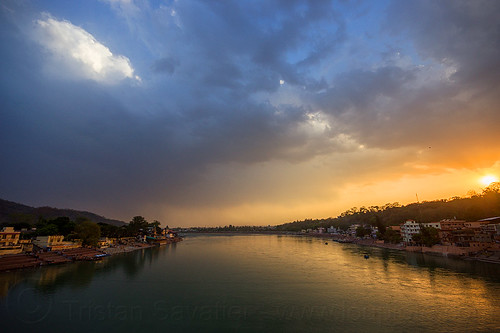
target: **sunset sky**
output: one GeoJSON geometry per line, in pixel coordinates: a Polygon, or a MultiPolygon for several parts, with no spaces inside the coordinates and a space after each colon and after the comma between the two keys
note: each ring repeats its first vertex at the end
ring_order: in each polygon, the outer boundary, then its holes
{"type": "Polygon", "coordinates": [[[308,218],[334,217],[353,206],[382,205],[389,202],[407,203],[426,200],[465,196],[469,190],[481,191],[489,181],[499,180],[500,170],[500,1],[370,1],[307,1],[293,0],[211,1],[177,0],[52,0],[48,1],[2,0],[0,10],[0,198],[29,205],[88,210],[107,217],[129,221],[135,214],[173,226],[250,225],[270,225],[308,218]]]}

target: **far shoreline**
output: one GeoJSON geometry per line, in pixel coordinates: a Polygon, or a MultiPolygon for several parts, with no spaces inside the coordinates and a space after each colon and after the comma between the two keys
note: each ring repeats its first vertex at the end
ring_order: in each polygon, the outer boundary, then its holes
{"type": "Polygon", "coordinates": [[[339,235],[324,233],[301,233],[281,231],[212,231],[204,232],[185,232],[182,234],[186,236],[193,235],[235,235],[233,236],[242,235],[279,235],[284,236],[307,237],[322,239],[326,239],[340,243],[348,243],[360,246],[374,247],[392,250],[402,251],[412,253],[418,253],[434,257],[439,257],[469,261],[476,261],[494,264],[500,264],[500,259],[477,256],[469,256],[449,255],[433,252],[410,251],[404,246],[398,244],[384,243],[376,243],[376,240],[372,239],[358,239],[348,236],[339,235]]]}

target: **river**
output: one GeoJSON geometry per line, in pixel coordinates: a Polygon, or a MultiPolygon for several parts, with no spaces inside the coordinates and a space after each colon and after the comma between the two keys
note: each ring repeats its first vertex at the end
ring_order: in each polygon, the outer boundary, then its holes
{"type": "Polygon", "coordinates": [[[500,265],[459,260],[349,244],[339,244],[327,240],[308,237],[265,235],[189,235],[183,242],[109,257],[99,262],[82,262],[36,269],[0,273],[0,320],[2,332],[38,331],[105,332],[113,331],[134,332],[264,331],[271,332],[487,332],[500,331],[500,265]]]}

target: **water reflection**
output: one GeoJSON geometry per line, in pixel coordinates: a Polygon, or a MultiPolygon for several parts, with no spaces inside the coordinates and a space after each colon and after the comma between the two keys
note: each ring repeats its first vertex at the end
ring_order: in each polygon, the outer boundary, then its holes
{"type": "Polygon", "coordinates": [[[353,256],[362,256],[367,253],[371,259],[381,259],[381,263],[383,264],[384,270],[388,270],[390,264],[394,264],[421,268],[425,268],[430,272],[437,270],[442,270],[452,272],[460,273],[489,280],[496,282],[500,282],[500,265],[476,261],[472,261],[418,253],[387,249],[372,247],[360,246],[353,244],[333,244],[341,247],[343,251],[353,256]]]}
{"type": "MultiPolygon", "coordinates": [[[[0,298],[5,298],[8,294],[9,289],[22,282],[28,283],[43,293],[54,293],[57,288],[68,286],[74,289],[83,288],[89,285],[96,276],[104,275],[121,269],[128,279],[134,279],[145,266],[151,266],[160,258],[175,252],[177,244],[172,244],[165,247],[157,247],[116,255],[97,262],[79,262],[68,264],[0,273],[0,298]]],[[[395,267],[424,268],[427,272],[431,284],[435,283],[436,273],[440,276],[450,273],[457,273],[494,282],[500,282],[500,265],[472,261],[468,261],[401,251],[359,246],[352,244],[339,244],[331,242],[324,247],[332,246],[339,249],[352,260],[354,258],[363,265],[364,255],[370,255],[368,261],[380,264],[387,276],[394,273],[395,267]]],[[[308,237],[277,236],[275,239],[278,246],[289,246],[290,242],[300,244],[300,251],[304,251],[304,246],[310,251],[320,243],[324,244],[324,240],[320,240],[308,237]],[[289,242],[282,243],[284,239],[289,242]]],[[[307,256],[303,257],[303,263],[309,262],[312,256],[321,261],[321,256],[325,256],[329,253],[323,251],[316,253],[308,253],[309,259],[307,256]]],[[[304,254],[295,252],[297,248],[289,248],[290,255],[299,259],[304,254]]],[[[269,258],[273,258],[273,253],[268,253],[264,247],[258,253],[269,258]]],[[[214,262],[204,269],[213,268],[214,262]]],[[[313,272],[307,272],[305,278],[309,277],[313,272]]],[[[220,255],[227,255],[221,252],[220,255]]]]}
{"type": "Polygon", "coordinates": [[[21,283],[26,283],[34,288],[39,292],[43,294],[52,294],[59,288],[68,286],[72,289],[79,289],[87,287],[91,283],[94,278],[120,270],[122,270],[127,278],[132,279],[147,265],[152,265],[154,261],[170,252],[175,250],[176,243],[161,247],[156,247],[138,250],[133,252],[125,253],[107,257],[100,261],[78,262],[59,265],[44,266],[39,268],[27,269],[8,272],[0,272],[0,299],[7,297],[10,289],[21,283]]]}
{"type": "Polygon", "coordinates": [[[250,331],[274,329],[278,331],[330,331],[333,327],[346,331],[452,331],[491,330],[499,322],[497,316],[500,306],[499,266],[383,249],[336,243],[314,238],[264,235],[210,236],[199,235],[187,238],[182,244],[149,249],[111,257],[101,262],[84,262],[29,271],[24,278],[17,272],[7,273],[11,285],[18,284],[10,291],[12,303],[0,299],[0,321],[11,316],[25,320],[24,329],[36,328],[30,325],[33,318],[24,308],[25,303],[33,307],[40,306],[40,329],[64,328],[69,323],[83,331],[95,329],[94,319],[103,319],[98,323],[102,330],[142,330],[157,331],[166,327],[181,331],[218,330],[235,330],[243,327],[250,331]],[[237,316],[228,315],[234,310],[237,316]]]}

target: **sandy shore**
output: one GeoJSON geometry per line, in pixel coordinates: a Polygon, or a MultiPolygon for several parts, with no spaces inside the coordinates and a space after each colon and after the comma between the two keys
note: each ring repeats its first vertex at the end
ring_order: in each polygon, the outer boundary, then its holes
{"type": "Polygon", "coordinates": [[[157,245],[152,244],[138,243],[134,243],[136,244],[126,245],[118,245],[116,246],[103,249],[101,250],[107,254],[112,255],[122,253],[130,252],[146,248],[154,247],[157,245]]]}
{"type": "MultiPolygon", "coordinates": [[[[135,243],[124,245],[116,245],[100,250],[109,255],[113,255],[115,254],[131,252],[137,250],[154,247],[159,246],[157,243],[145,243],[135,242],[135,243]]],[[[182,238],[174,238],[172,239],[168,239],[167,243],[164,243],[160,245],[160,246],[175,243],[182,241],[182,238]]]]}

